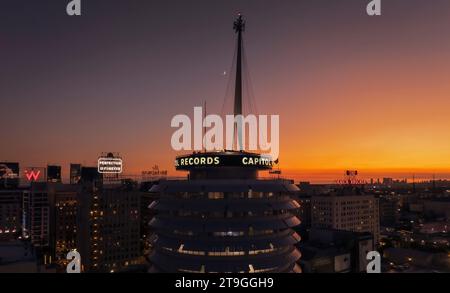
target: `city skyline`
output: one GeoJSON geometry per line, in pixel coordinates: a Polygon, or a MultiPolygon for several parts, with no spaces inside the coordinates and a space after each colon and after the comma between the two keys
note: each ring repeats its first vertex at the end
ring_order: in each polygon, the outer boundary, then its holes
{"type": "Polygon", "coordinates": [[[450,40],[443,38],[450,23],[450,3],[439,0],[432,6],[421,0],[398,0],[369,2],[358,0],[308,0],[284,1],[236,0],[213,2],[205,0],[133,1],[114,0],[68,1],[20,0],[5,4],[0,13],[1,52],[2,110],[0,121],[5,131],[0,151],[0,273],[102,274],[107,273],[182,274],[171,281],[157,279],[172,288],[278,288],[282,282],[275,274],[305,274],[449,273],[450,265],[450,138],[446,134],[450,120],[446,112],[449,107],[450,40]]]}
{"type": "Polygon", "coordinates": [[[239,10],[250,22],[246,48],[256,103],[261,114],[279,114],[281,123],[280,152],[280,167],[288,178],[292,173],[295,179],[309,178],[318,182],[327,173],[331,173],[328,182],[347,169],[355,169],[382,177],[411,178],[413,174],[425,177],[450,178],[450,139],[445,134],[450,123],[446,110],[450,102],[447,96],[450,89],[446,79],[450,66],[450,41],[443,38],[450,21],[450,3],[437,0],[432,7],[424,1],[395,1],[384,4],[383,17],[371,18],[365,14],[365,3],[350,1],[286,1],[281,4],[274,1],[229,1],[221,3],[171,1],[167,3],[153,2],[96,1],[85,4],[85,13],[80,19],[64,16],[64,3],[18,1],[6,4],[1,19],[1,33],[6,41],[1,55],[5,65],[0,70],[0,75],[7,85],[2,88],[2,103],[7,111],[0,116],[1,125],[8,125],[8,144],[1,145],[0,160],[19,161],[23,167],[56,164],[63,166],[63,176],[67,178],[69,163],[94,164],[100,152],[109,151],[119,152],[124,158],[124,172],[136,175],[156,164],[176,176],[173,159],[178,153],[170,149],[170,119],[177,114],[190,112],[206,100],[210,112],[219,112],[226,91],[233,51],[233,36],[229,31],[229,24],[239,10]]]}

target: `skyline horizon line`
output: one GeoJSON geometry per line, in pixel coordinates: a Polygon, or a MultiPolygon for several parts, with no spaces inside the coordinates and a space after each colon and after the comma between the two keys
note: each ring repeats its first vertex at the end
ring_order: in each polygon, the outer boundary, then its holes
{"type": "MultiPolygon", "coordinates": [[[[277,168],[275,164],[273,170],[279,170],[282,172],[279,178],[284,179],[288,179],[300,182],[309,182],[313,184],[333,184],[345,177],[345,170],[358,170],[358,178],[366,181],[373,179],[374,181],[385,178],[391,178],[394,180],[407,180],[407,183],[411,183],[415,180],[416,183],[444,180],[450,180],[450,169],[407,168],[277,168]]],[[[157,164],[149,164],[148,168],[141,168],[137,167],[127,168],[127,164],[125,162],[124,171],[119,177],[153,177],[146,174],[142,174],[157,166],[162,171],[167,171],[167,175],[163,176],[152,176],[155,178],[183,178],[187,176],[184,171],[176,171],[174,166],[167,168],[163,165],[157,164]]],[[[80,164],[84,167],[92,167],[97,168],[96,162],[86,163],[79,162],[67,163],[25,164],[20,161],[0,160],[3,163],[19,163],[19,178],[25,178],[24,173],[28,168],[47,168],[47,166],[61,166],[61,178],[64,181],[70,178],[70,164],[80,164]]],[[[277,178],[277,176],[272,175],[265,171],[261,171],[260,178],[277,178]]]]}

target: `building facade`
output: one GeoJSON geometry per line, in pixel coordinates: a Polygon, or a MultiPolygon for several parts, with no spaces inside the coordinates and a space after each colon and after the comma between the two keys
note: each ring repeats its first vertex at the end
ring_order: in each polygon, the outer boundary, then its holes
{"type": "Polygon", "coordinates": [[[91,182],[83,182],[79,193],[80,203],[78,209],[79,216],[78,225],[78,250],[81,256],[81,262],[83,271],[88,272],[118,272],[130,270],[134,266],[142,265],[143,263],[140,236],[140,200],[141,194],[138,190],[130,189],[129,186],[119,185],[104,186],[101,181],[95,181],[91,182]]]}
{"type": "Polygon", "coordinates": [[[21,232],[22,206],[22,201],[23,191],[14,189],[10,190],[4,189],[6,190],[0,190],[0,240],[8,240],[17,239],[21,232]]]}
{"type": "Polygon", "coordinates": [[[344,194],[317,195],[312,197],[312,227],[319,229],[331,229],[356,232],[368,232],[372,233],[374,240],[374,246],[378,245],[380,235],[379,212],[379,203],[377,198],[373,195],[355,194],[344,194]]]}
{"type": "MultiPolygon", "coordinates": [[[[257,179],[257,167],[232,166],[228,163],[223,166],[219,163],[213,167],[187,167],[189,174],[189,180],[163,180],[152,188],[152,192],[158,193],[159,199],[150,206],[156,214],[150,225],[156,231],[157,237],[155,248],[150,258],[153,265],[153,271],[162,272],[195,273],[224,273],[301,272],[296,262],[301,256],[295,245],[301,238],[292,228],[300,224],[300,220],[294,215],[300,204],[290,197],[299,190],[292,181],[279,179],[267,180],[257,179]]],[[[205,153],[193,155],[195,161],[202,162],[204,157],[206,163],[212,157],[218,162],[232,161],[238,162],[249,156],[256,155],[240,152],[228,152],[224,153],[205,153]]]]}

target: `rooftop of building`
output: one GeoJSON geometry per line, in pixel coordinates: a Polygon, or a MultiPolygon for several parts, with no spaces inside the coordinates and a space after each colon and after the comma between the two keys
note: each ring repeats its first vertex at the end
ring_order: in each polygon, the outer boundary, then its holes
{"type": "Polygon", "coordinates": [[[35,257],[30,247],[23,242],[19,240],[12,240],[10,241],[4,241],[0,242],[0,266],[18,262],[30,261],[34,261],[35,257]]]}

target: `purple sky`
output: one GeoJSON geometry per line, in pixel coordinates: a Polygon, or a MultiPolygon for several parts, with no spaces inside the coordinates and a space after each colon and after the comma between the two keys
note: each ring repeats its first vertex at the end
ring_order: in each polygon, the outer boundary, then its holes
{"type": "MultiPolygon", "coordinates": [[[[124,158],[127,172],[138,172],[157,164],[173,172],[173,159],[176,154],[170,147],[170,120],[176,114],[187,113],[207,99],[209,110],[219,112],[224,98],[228,77],[222,73],[230,69],[235,44],[232,23],[238,10],[245,15],[248,21],[245,43],[259,112],[280,114],[282,123],[281,151],[288,169],[341,169],[348,161],[351,168],[450,168],[449,158],[441,161],[431,154],[445,155],[444,149],[450,150],[449,140],[436,139],[431,147],[418,143],[409,153],[431,152],[410,166],[403,163],[412,161],[407,157],[389,166],[405,141],[388,143],[395,135],[384,136],[375,130],[387,126],[379,121],[385,118],[388,125],[404,125],[391,131],[395,133],[411,130],[411,115],[415,115],[418,123],[443,134],[450,121],[443,111],[448,102],[448,82],[450,58],[449,26],[450,4],[449,0],[383,0],[383,17],[376,18],[365,15],[365,5],[370,1],[358,0],[184,0],[154,1],[132,0],[83,0],[82,17],[66,17],[65,7],[69,0],[0,0],[0,122],[3,132],[0,147],[0,160],[19,161],[24,166],[37,166],[52,163],[62,164],[66,168],[70,162],[94,164],[99,153],[109,151],[120,152],[124,158]],[[328,142],[347,141],[348,125],[354,118],[359,126],[351,126],[356,136],[373,130],[383,145],[377,145],[366,135],[362,135],[362,156],[372,152],[385,156],[387,160],[372,158],[365,164],[358,161],[349,145],[330,143],[330,154],[324,147],[328,142]],[[380,87],[387,90],[373,90],[371,96],[362,91],[379,80],[380,87]],[[376,110],[388,109],[386,114],[366,111],[376,103],[376,110]],[[424,122],[419,115],[426,107],[424,122]]],[[[423,141],[434,139],[424,127],[416,135],[423,135],[423,141]]]]}

